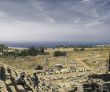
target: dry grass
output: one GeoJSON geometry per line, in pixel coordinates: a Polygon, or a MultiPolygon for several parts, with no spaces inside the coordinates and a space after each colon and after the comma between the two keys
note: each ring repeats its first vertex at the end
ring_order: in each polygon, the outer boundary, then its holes
{"type": "Polygon", "coordinates": [[[100,64],[100,62],[105,62],[108,58],[108,50],[109,52],[108,48],[98,48],[100,49],[94,48],[86,48],[86,50],[84,51],[76,52],[72,49],[74,48],[59,48],[51,49],[53,48],[49,48],[46,50],[45,51],[50,53],[50,55],[42,55],[36,56],[20,57],[15,58],[13,57],[4,58],[0,58],[0,61],[7,64],[15,67],[19,69],[26,69],[24,70],[34,69],[34,66],[37,64],[41,64],[46,65],[44,64],[47,63],[47,58],[48,60],[48,64],[45,64],[48,66],[50,66],[57,63],[60,63],[64,65],[64,67],[68,67],[69,64],[70,66],[70,62],[74,61],[78,61],[76,60],[80,59],[85,62],[89,64],[90,66],[94,66],[95,65],[100,64]],[[53,52],[56,51],[63,51],[67,52],[67,56],[65,57],[53,57],[53,52]]]}
{"type": "MultiPolygon", "coordinates": [[[[49,53],[51,54],[49,55],[43,55],[35,56],[19,57],[16,58],[14,57],[0,58],[0,62],[4,63],[17,68],[20,69],[21,69],[27,72],[32,73],[33,70],[35,65],[37,64],[41,64],[46,66],[47,67],[51,66],[51,65],[60,63],[61,64],[66,68],[70,66],[71,66],[72,62],[77,62],[76,66],[77,70],[81,70],[82,68],[82,70],[87,68],[86,66],[84,67],[83,63],[79,62],[81,61],[88,65],[89,66],[98,73],[99,72],[95,70],[97,69],[102,70],[104,70],[100,72],[105,72],[106,70],[105,66],[106,64],[107,59],[108,61],[109,49],[107,48],[86,48],[85,51],[81,51],[77,52],[72,49],[74,48],[56,48],[54,49],[50,48],[46,49],[48,50],[44,50],[49,53]],[[56,51],[63,51],[67,52],[67,56],[63,57],[53,57],[53,52],[56,51]]],[[[73,82],[71,83],[70,79],[67,79],[68,76],[71,76],[72,78],[76,78],[76,82],[78,80],[78,81],[82,81],[82,80],[84,81],[83,77],[78,79],[79,78],[77,76],[82,74],[82,72],[77,71],[77,72],[65,74],[60,74],[44,75],[39,75],[39,77],[44,78],[51,79],[55,77],[56,78],[58,77],[63,78],[63,82],[62,80],[51,80],[51,82],[55,84],[59,84],[60,86],[66,84],[64,85],[68,85],[73,83],[75,82],[71,81],[73,82]]],[[[85,75],[89,74],[86,72],[88,71],[84,72],[85,75]]],[[[9,83],[8,80],[7,82],[9,83]]],[[[4,90],[3,92],[5,92],[4,90]]],[[[63,92],[62,90],[61,92],[63,92]]]]}

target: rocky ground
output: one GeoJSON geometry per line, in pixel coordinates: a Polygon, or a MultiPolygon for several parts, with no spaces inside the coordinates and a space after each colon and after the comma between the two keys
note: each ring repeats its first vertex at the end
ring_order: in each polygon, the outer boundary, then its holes
{"type": "MultiPolygon", "coordinates": [[[[66,50],[67,52],[67,56],[63,57],[53,57],[52,54],[52,50],[49,49],[51,55],[47,55],[32,57],[31,56],[20,58],[22,57],[14,58],[12,57],[4,59],[5,58],[0,58],[0,65],[3,66],[7,67],[7,66],[12,68],[12,72],[14,69],[16,72],[21,71],[21,70],[26,72],[27,75],[32,73],[34,70],[35,72],[34,67],[36,64],[40,64],[44,66],[44,69],[40,71],[36,70],[38,76],[41,82],[39,87],[39,91],[37,92],[73,92],[70,90],[75,90],[78,85],[79,90],[78,88],[77,91],[73,91],[76,92],[82,92],[82,91],[81,87],[82,83],[89,82],[87,76],[91,74],[99,74],[104,73],[106,72],[106,68],[108,57],[108,50],[88,50],[81,52],[74,52],[73,49],[66,50]],[[52,66],[56,64],[60,64],[64,67],[60,69],[54,68],[53,70],[52,66]]],[[[19,92],[17,91],[16,91],[14,86],[10,86],[10,83],[13,83],[13,81],[7,78],[5,82],[1,81],[0,84],[4,84],[2,85],[0,85],[1,87],[2,92],[19,92]],[[8,87],[12,90],[10,91],[9,89],[5,89],[8,87]],[[8,91],[3,91],[3,90],[7,90],[8,91]]],[[[20,92],[25,92],[25,91],[22,87],[18,87],[19,89],[23,89],[21,90],[18,91],[20,92]]],[[[13,74],[14,78],[16,78],[15,74],[13,74]]],[[[65,49],[62,50],[65,51],[65,49]]],[[[36,92],[35,89],[34,91],[36,92]]],[[[97,81],[99,81],[98,79],[97,81]]]]}

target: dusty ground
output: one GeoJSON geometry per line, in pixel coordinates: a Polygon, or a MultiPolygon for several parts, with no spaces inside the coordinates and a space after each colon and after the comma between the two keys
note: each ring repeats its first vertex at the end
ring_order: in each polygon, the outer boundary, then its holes
{"type": "Polygon", "coordinates": [[[35,65],[37,64],[41,64],[45,66],[46,67],[51,66],[51,65],[60,63],[63,64],[64,67],[69,67],[67,66],[71,64],[71,62],[80,60],[84,62],[90,66],[92,67],[95,66],[95,68],[98,64],[99,66],[105,63],[108,59],[109,52],[108,48],[86,48],[86,50],[84,51],[76,52],[72,49],[74,48],[57,48],[55,49],[49,48],[46,50],[45,51],[50,53],[50,55],[41,55],[33,57],[32,56],[24,57],[16,57],[18,58],[12,57],[4,58],[0,58],[0,62],[2,62],[10,65],[20,69],[20,68],[23,69],[28,70],[32,69],[33,70],[35,65]],[[65,57],[53,57],[53,52],[56,51],[58,51],[56,50],[63,51],[67,52],[67,56],[65,57]]]}
{"type": "MultiPolygon", "coordinates": [[[[53,48],[49,48],[46,50],[45,51],[50,53],[50,55],[41,55],[33,57],[34,56],[22,57],[16,57],[18,58],[12,57],[4,58],[0,58],[0,63],[1,63],[12,66],[18,69],[21,69],[29,73],[32,73],[36,64],[42,64],[46,68],[52,65],[57,64],[62,64],[64,68],[64,69],[68,69],[71,65],[75,66],[76,70],[76,72],[60,74],[60,73],[49,75],[39,75],[39,77],[46,80],[51,81],[51,83],[64,87],[64,88],[69,87],[70,87],[70,84],[72,84],[86,81],[85,77],[90,74],[93,73],[102,73],[106,72],[106,67],[108,59],[109,53],[109,48],[86,48],[85,51],[81,51],[77,52],[72,49],[74,48],[59,48],[51,49],[53,48]],[[53,54],[54,51],[59,51],[57,50],[67,52],[67,56],[63,57],[54,57],[53,54]],[[86,71],[89,70],[91,71],[86,71]]],[[[63,92],[65,91],[61,91],[59,92],[63,92]]]]}

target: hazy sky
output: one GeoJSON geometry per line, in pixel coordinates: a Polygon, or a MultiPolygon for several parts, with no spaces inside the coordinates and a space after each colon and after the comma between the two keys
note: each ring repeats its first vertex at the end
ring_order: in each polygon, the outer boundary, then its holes
{"type": "Polygon", "coordinates": [[[27,41],[70,41],[77,42],[75,41],[88,42],[101,42],[101,41],[105,42],[110,41],[110,0],[0,0],[0,41],[20,41],[18,42],[27,41]]]}

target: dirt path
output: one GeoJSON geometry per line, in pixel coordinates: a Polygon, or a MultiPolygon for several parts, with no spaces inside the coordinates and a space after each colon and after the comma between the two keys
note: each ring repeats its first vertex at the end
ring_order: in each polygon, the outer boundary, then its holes
{"type": "Polygon", "coordinates": [[[84,60],[80,58],[77,58],[78,63],[79,63],[85,67],[85,69],[92,70],[89,72],[94,73],[96,74],[96,70],[92,68],[82,61],[84,60]]]}

